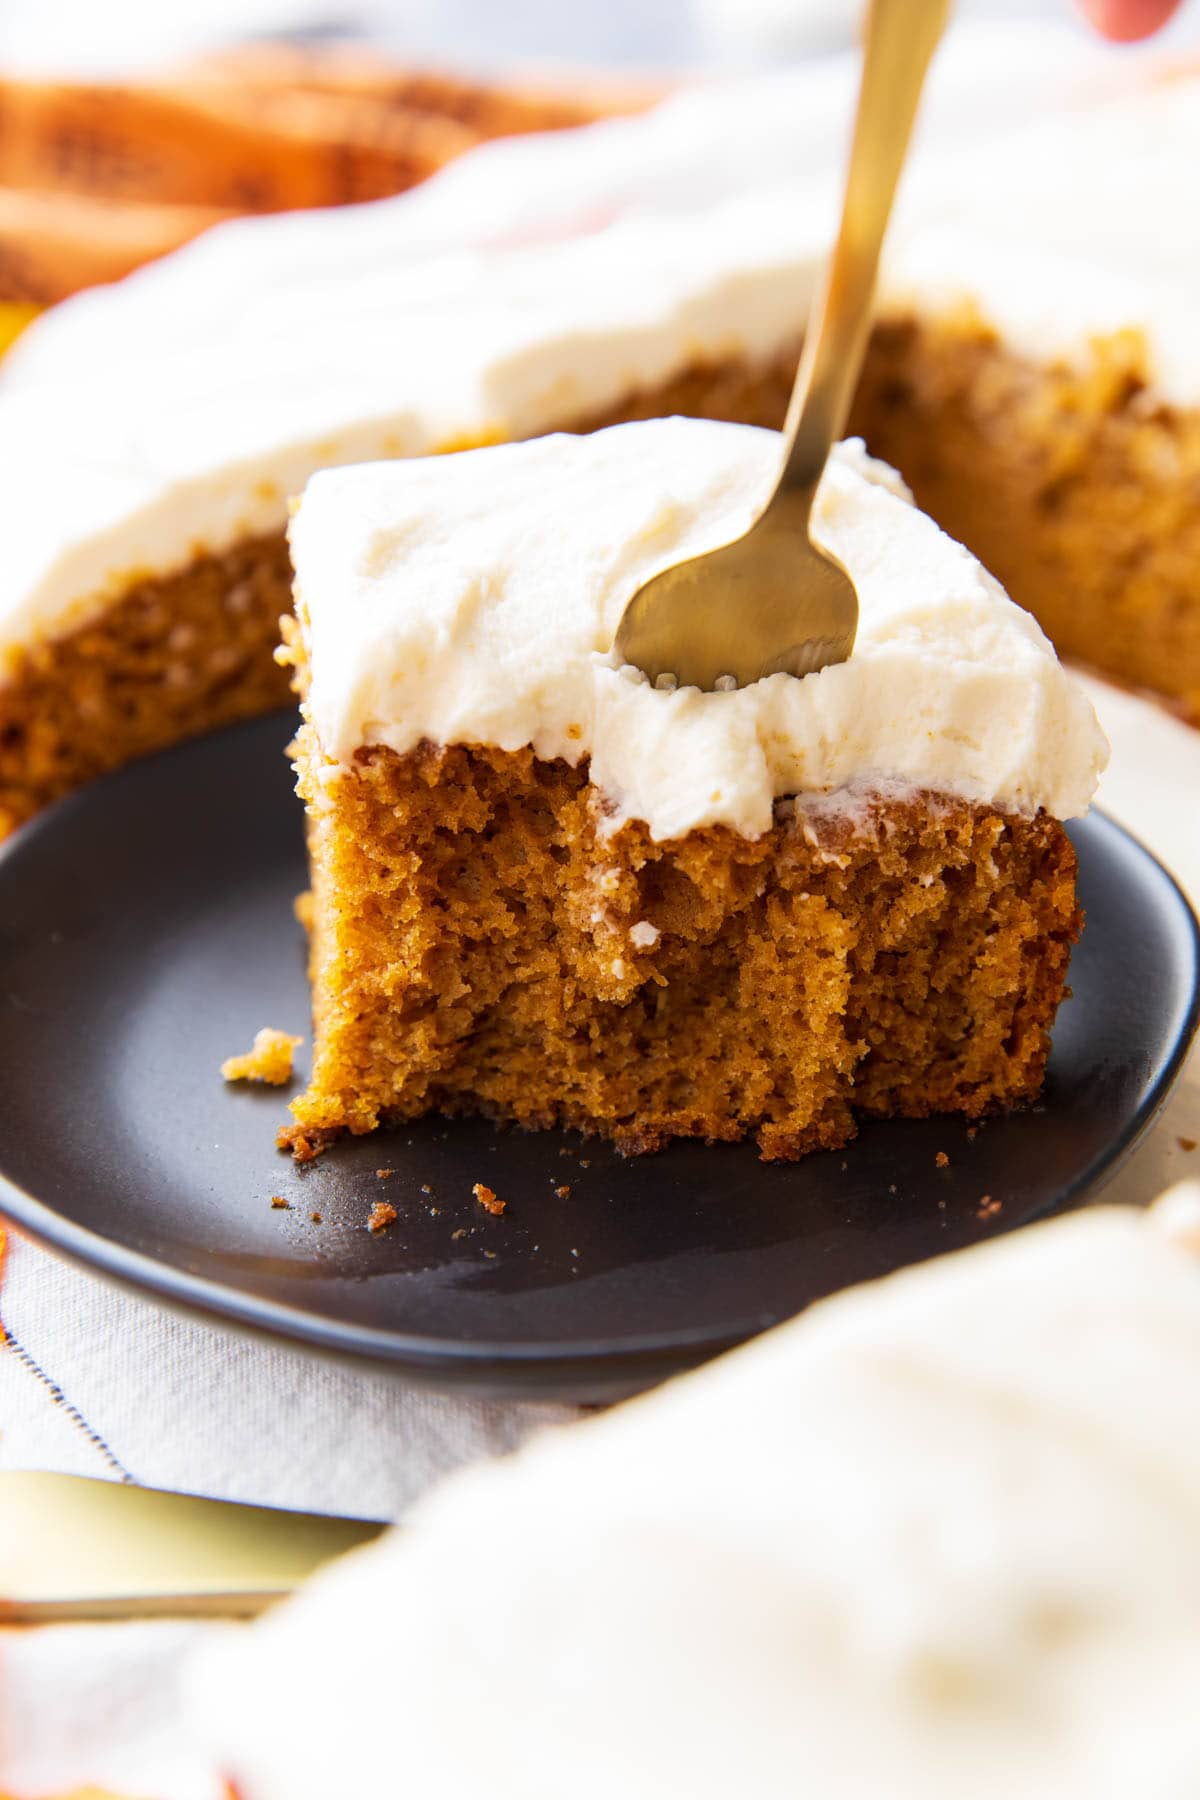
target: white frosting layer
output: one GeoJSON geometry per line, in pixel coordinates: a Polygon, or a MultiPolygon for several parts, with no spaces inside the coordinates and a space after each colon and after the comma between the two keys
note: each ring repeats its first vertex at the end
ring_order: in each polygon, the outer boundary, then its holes
{"type": "Polygon", "coordinates": [[[626,600],[656,570],[737,536],[768,492],[780,454],[777,434],[731,425],[672,418],[616,427],[585,437],[557,436],[458,455],[324,472],[311,481],[291,527],[291,547],[311,669],[310,712],[326,754],[345,762],[361,744],[383,743],[403,754],[422,740],[533,748],[541,758],[591,759],[591,778],[623,815],[645,819],[659,839],[720,822],[755,837],[770,827],[775,796],[838,789],[861,779],[898,780],[1020,810],[1071,816],[1085,810],[1107,751],[1092,708],[1031,617],[1015,606],[973,557],[912,506],[892,473],[847,445],[832,459],[815,511],[814,532],[852,574],[860,600],[860,626],[852,658],[801,680],[780,674],[734,693],[662,692],[615,666],[610,647],[626,600]]]}
{"type": "Polygon", "coordinates": [[[305,1800],[418,1793],[426,1800],[498,1799],[791,1800],[800,1792],[832,1800],[1012,1800],[1020,1794],[1066,1800],[1182,1800],[1200,1785],[1200,1276],[1195,1201],[1156,1230],[1132,1211],[1098,1208],[846,1293],[706,1370],[587,1424],[558,1429],[511,1458],[452,1477],[382,1544],[347,1558],[262,1624],[230,1633],[193,1682],[197,1726],[249,1800],[305,1800]]]}

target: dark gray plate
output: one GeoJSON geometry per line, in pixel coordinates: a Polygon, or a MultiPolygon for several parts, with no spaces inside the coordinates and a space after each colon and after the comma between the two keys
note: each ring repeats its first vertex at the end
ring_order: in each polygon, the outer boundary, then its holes
{"type": "Polygon", "coordinates": [[[99,782],[40,818],[0,852],[0,1206],[20,1227],[95,1268],[174,1302],[333,1351],[385,1360],[412,1377],[491,1394],[607,1398],[705,1358],[836,1289],[1015,1226],[1082,1198],[1114,1165],[1161,1103],[1196,1023],[1197,930],[1177,886],[1133,839],[1099,815],[1073,828],[1089,925],[1072,961],[1073,997],[1061,1011],[1043,1104],[985,1124],[972,1142],[961,1120],[872,1123],[844,1153],[815,1155],[795,1166],[763,1165],[751,1148],[685,1145],[632,1161],[572,1134],[503,1132],[477,1121],[438,1121],[341,1145],[304,1170],[273,1149],[286,1095],[223,1085],[217,1067],[265,1022],[308,1035],[303,939],[290,908],[306,878],[299,811],[282,751],[292,723],[277,716],[195,742],[99,782]],[[398,1207],[397,1223],[374,1237],[364,1223],[378,1197],[398,1207]],[[508,1202],[503,1218],[486,1216],[471,1195],[482,1180],[508,1202]],[[980,1216],[985,1194],[1000,1210],[980,1216]]]}

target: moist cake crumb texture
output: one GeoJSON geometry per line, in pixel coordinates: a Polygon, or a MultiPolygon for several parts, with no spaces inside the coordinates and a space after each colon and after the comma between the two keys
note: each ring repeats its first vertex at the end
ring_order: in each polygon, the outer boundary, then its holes
{"type": "Polygon", "coordinates": [[[659,843],[635,820],[611,834],[585,768],[539,761],[529,750],[427,746],[403,758],[386,748],[365,749],[337,787],[337,809],[322,806],[328,765],[306,726],[297,747],[300,790],[319,807],[310,818],[317,924],[311,941],[316,1043],[311,1089],[293,1103],[296,1126],[283,1136],[305,1161],[343,1130],[360,1133],[431,1111],[477,1111],[532,1127],[569,1126],[610,1136],[627,1152],[656,1150],[674,1136],[732,1140],[751,1135],[769,1159],[840,1146],[854,1134],[856,1115],[958,1111],[974,1116],[1036,1096],[1077,929],[1074,853],[1060,823],[1044,815],[1021,817],[942,796],[864,799],[856,814],[802,811],[755,841],[722,827],[659,843]],[[659,933],[652,950],[632,942],[632,926],[648,919],[659,933]]]}
{"type": "Polygon", "coordinates": [[[275,663],[279,616],[290,609],[290,564],[282,533],[241,544],[219,555],[201,557],[182,572],[137,582],[112,606],[75,629],[33,641],[0,661],[0,838],[46,806],[88,780],[183,739],[284,705],[288,696],[287,672],[275,663]]]}

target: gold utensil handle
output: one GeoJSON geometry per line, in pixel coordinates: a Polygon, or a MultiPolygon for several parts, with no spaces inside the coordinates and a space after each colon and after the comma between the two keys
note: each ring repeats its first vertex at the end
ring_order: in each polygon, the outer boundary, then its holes
{"type": "Polygon", "coordinates": [[[55,1473],[0,1471],[0,1624],[164,1616],[249,1616],[293,1590],[324,1562],[372,1539],[385,1528],[382,1524],[228,1502],[55,1473]]]}
{"type": "Polygon", "coordinates": [[[813,307],[785,427],[785,456],[779,491],[809,490],[811,501],[833,443],[841,436],[849,411],[871,321],[873,296],[881,247],[929,63],[945,27],[953,0],[871,0],[867,21],[864,61],[840,231],[823,282],[813,307]]]}

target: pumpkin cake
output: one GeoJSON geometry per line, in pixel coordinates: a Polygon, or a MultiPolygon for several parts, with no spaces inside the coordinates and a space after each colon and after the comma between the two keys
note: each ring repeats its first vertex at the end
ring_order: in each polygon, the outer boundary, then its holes
{"type": "Polygon", "coordinates": [[[609,646],[626,599],[656,569],[725,540],[747,524],[772,477],[779,441],[774,432],[673,418],[443,457],[325,472],[311,480],[291,526],[297,617],[287,635],[305,712],[295,754],[307,814],[312,871],[313,1072],[285,1140],[306,1160],[334,1136],[429,1112],[475,1110],[533,1127],[561,1124],[608,1135],[627,1151],[653,1150],[672,1137],[754,1138],[768,1159],[844,1144],[858,1114],[984,1113],[1037,1095],[1079,916],[1073,852],[1059,820],[1085,809],[1106,752],[1094,714],[1041,633],[968,554],[914,508],[893,473],[843,445],[822,485],[816,530],[857,583],[862,620],[851,660],[802,679],[780,674],[736,692],[671,691],[616,663],[609,646]]]}

